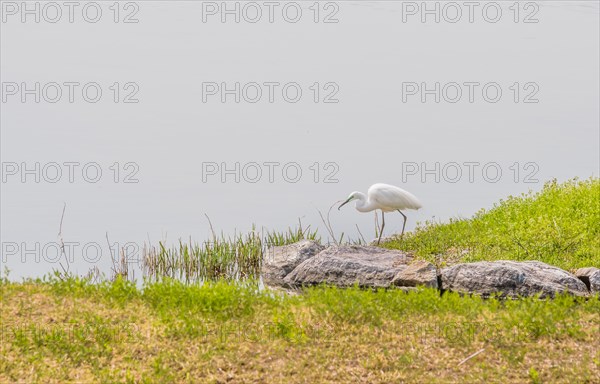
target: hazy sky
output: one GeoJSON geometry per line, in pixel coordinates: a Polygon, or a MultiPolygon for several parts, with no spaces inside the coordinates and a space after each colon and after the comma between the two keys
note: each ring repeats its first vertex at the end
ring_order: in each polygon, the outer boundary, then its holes
{"type": "MultiPolygon", "coordinates": [[[[253,225],[279,231],[302,221],[305,226],[322,227],[318,213],[356,189],[365,192],[373,182],[396,184],[420,197],[425,208],[407,212],[409,230],[419,221],[469,215],[509,195],[539,189],[547,179],[598,176],[599,146],[599,2],[585,1],[553,2],[481,2],[472,8],[431,1],[424,10],[419,2],[273,2],[228,2],[225,10],[220,2],[158,1],[78,3],[72,9],[31,2],[29,11],[21,9],[21,2],[2,2],[1,34],[1,213],[2,262],[12,270],[11,277],[40,276],[56,267],[55,249],[63,205],[67,203],[62,230],[64,242],[73,243],[74,271],[84,273],[95,264],[106,270],[110,262],[105,233],[112,243],[176,242],[179,238],[203,241],[209,237],[208,214],[217,230],[247,232],[253,225]],[[103,248],[95,261],[95,244],[103,248]]],[[[369,239],[373,237],[373,214],[360,214],[351,205],[330,215],[335,231],[356,237],[356,224],[369,239]]],[[[391,214],[385,222],[388,232],[401,229],[402,217],[391,214]]]]}

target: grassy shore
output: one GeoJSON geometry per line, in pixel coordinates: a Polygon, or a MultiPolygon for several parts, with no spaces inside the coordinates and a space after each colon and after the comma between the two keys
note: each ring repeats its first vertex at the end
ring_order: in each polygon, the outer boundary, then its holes
{"type": "Polygon", "coordinates": [[[142,289],[120,278],[115,281],[94,285],[75,279],[2,284],[2,358],[0,362],[0,382],[55,383],[75,382],[224,383],[342,383],[360,382],[381,383],[484,382],[523,383],[596,383],[600,381],[599,322],[600,299],[582,300],[564,296],[545,301],[534,298],[511,301],[485,300],[446,293],[441,298],[437,290],[425,289],[419,292],[382,291],[374,292],[357,289],[313,288],[298,296],[285,296],[268,291],[259,291],[255,284],[211,283],[200,286],[171,281],[148,284],[142,289]],[[463,361],[479,350],[479,355],[463,361]]]}
{"type": "MultiPolygon", "coordinates": [[[[434,383],[599,383],[600,378],[600,296],[586,299],[560,296],[554,299],[488,300],[429,289],[411,292],[313,287],[296,296],[260,289],[255,277],[263,249],[260,237],[252,234],[229,243],[223,238],[201,247],[183,244],[174,249],[156,248],[147,260],[152,278],[139,285],[121,277],[95,284],[88,280],[60,275],[17,283],[1,278],[0,337],[0,382],[81,383],[145,382],[150,383],[188,382],[193,383],[434,383]],[[198,278],[206,283],[184,283],[198,278]],[[183,281],[162,276],[181,277],[184,270],[183,281]]],[[[462,261],[501,259],[535,259],[569,269],[585,266],[600,266],[600,181],[592,179],[561,184],[548,183],[541,192],[510,198],[472,218],[444,223],[426,223],[400,241],[386,242],[386,247],[403,249],[442,265],[462,261]]],[[[317,238],[316,233],[303,230],[271,235],[271,241],[281,245],[304,237],[317,238]]]]}
{"type": "Polygon", "coordinates": [[[592,266],[600,267],[600,179],[573,180],[560,184],[554,181],[546,183],[543,189],[536,193],[527,193],[502,200],[489,210],[481,210],[473,218],[453,219],[446,223],[434,222],[427,222],[419,226],[414,232],[406,234],[402,240],[398,239],[387,242],[383,246],[415,253],[417,257],[427,259],[435,263],[444,264],[502,259],[519,260],[538,260],[568,270],[592,266]]]}

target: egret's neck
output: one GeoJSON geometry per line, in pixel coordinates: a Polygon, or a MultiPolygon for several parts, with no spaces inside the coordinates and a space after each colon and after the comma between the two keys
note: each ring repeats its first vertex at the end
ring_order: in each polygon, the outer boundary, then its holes
{"type": "Polygon", "coordinates": [[[362,193],[358,195],[355,208],[360,212],[368,212],[372,211],[376,209],[372,201],[368,200],[366,196],[362,193]]]}

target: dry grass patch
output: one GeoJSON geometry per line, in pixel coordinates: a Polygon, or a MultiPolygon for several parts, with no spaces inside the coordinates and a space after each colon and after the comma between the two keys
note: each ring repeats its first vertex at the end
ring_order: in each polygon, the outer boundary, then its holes
{"type": "Polygon", "coordinates": [[[436,291],[427,290],[411,293],[318,287],[294,297],[257,290],[255,286],[224,283],[188,286],[174,282],[159,283],[139,289],[123,281],[98,285],[54,281],[17,284],[3,282],[1,315],[3,334],[0,382],[87,383],[117,382],[298,383],[482,382],[599,382],[600,356],[597,349],[600,305],[598,298],[578,301],[567,296],[545,302],[534,298],[507,302],[446,294],[441,299],[436,291]],[[485,351],[460,364],[465,359],[481,349],[485,351]]]}

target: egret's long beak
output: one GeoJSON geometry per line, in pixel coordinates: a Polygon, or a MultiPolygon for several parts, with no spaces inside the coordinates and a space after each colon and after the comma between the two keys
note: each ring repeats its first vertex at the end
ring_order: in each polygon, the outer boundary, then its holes
{"type": "Polygon", "coordinates": [[[338,210],[340,210],[340,208],[352,200],[352,197],[349,198],[338,207],[338,210]]]}

